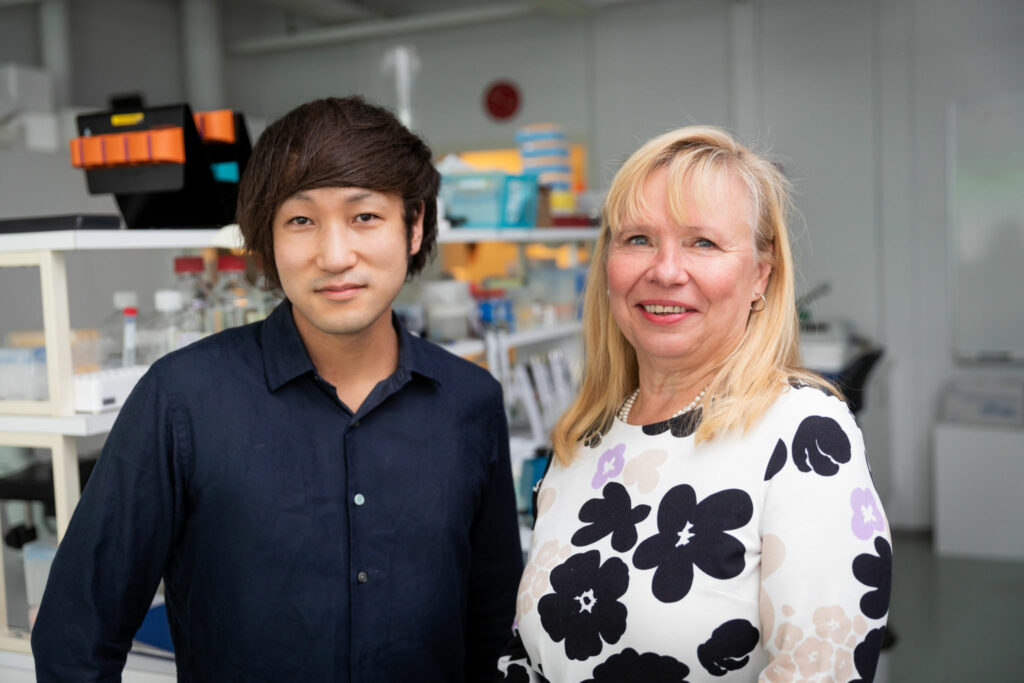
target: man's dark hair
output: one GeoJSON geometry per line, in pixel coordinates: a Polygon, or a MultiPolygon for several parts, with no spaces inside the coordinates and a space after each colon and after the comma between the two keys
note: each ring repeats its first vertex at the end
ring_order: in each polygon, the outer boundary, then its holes
{"type": "Polygon", "coordinates": [[[298,192],[327,187],[357,187],[399,195],[402,199],[407,245],[411,239],[412,226],[423,210],[423,236],[420,250],[408,259],[408,278],[422,270],[434,250],[437,232],[436,198],[441,178],[432,162],[432,153],[424,141],[410,131],[389,111],[354,97],[320,99],[301,105],[273,123],[258,138],[240,182],[237,210],[238,222],[247,248],[261,260],[267,283],[272,288],[281,287],[274,257],[272,219],[282,203],[298,192]]]}

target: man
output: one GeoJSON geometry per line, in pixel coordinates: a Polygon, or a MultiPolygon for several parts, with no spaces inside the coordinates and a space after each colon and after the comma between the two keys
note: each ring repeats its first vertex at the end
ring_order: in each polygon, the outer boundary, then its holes
{"type": "Polygon", "coordinates": [[[436,197],[439,181],[428,147],[387,112],[357,98],[317,100],[297,108],[269,127],[256,144],[239,190],[239,223],[249,249],[262,260],[269,284],[280,285],[287,298],[265,321],[225,331],[159,360],[140,382],[119,415],[56,556],[31,640],[39,681],[118,680],[132,639],[162,578],[180,681],[453,681],[490,679],[512,621],[521,560],[508,453],[507,427],[499,386],[485,371],[405,332],[390,307],[404,281],[423,267],[436,239],[436,197]]]}

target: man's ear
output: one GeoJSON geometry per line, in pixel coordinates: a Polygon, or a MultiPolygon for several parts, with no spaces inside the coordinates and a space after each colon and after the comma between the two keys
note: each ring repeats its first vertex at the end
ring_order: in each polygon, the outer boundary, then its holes
{"type": "Polygon", "coordinates": [[[424,211],[425,207],[422,201],[417,208],[417,216],[411,228],[411,233],[409,237],[409,256],[417,254],[420,250],[422,244],[424,211]]]}

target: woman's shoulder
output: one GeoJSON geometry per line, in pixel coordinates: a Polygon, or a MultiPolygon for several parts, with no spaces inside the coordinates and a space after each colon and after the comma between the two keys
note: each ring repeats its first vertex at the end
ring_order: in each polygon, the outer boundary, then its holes
{"type": "Polygon", "coordinates": [[[785,414],[790,417],[804,418],[813,416],[826,417],[839,420],[852,420],[852,415],[846,402],[822,386],[814,385],[799,379],[790,379],[781,390],[772,408],[773,412],[785,414]]]}

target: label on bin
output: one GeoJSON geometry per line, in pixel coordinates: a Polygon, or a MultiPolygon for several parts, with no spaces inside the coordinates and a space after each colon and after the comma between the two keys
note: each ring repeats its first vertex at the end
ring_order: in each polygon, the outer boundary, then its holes
{"type": "Polygon", "coordinates": [[[144,113],[140,112],[134,112],[132,113],[123,113],[111,115],[111,125],[116,126],[128,126],[140,124],[144,119],[144,113]]]}

